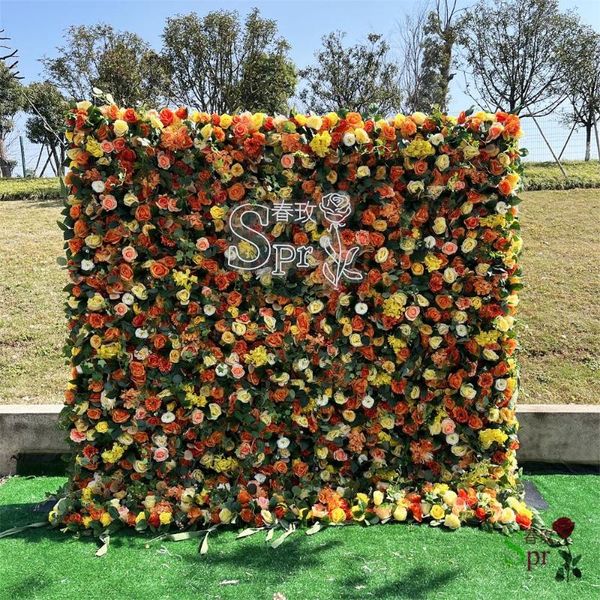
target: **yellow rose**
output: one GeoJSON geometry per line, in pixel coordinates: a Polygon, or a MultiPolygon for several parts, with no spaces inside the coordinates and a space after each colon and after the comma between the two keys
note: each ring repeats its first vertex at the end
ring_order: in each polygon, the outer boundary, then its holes
{"type": "Polygon", "coordinates": [[[255,129],[259,129],[263,124],[264,123],[265,113],[256,113],[251,116],[251,121],[255,129]]]}
{"type": "Polygon", "coordinates": [[[385,247],[381,247],[377,252],[375,257],[375,261],[380,264],[385,262],[388,259],[389,255],[389,250],[385,247]]]}
{"type": "Polygon", "coordinates": [[[306,121],[306,125],[311,128],[317,130],[321,129],[322,124],[322,118],[316,115],[310,115],[306,121]]]}
{"type": "Polygon", "coordinates": [[[437,157],[435,162],[436,166],[440,171],[444,171],[448,168],[450,164],[450,160],[448,155],[444,154],[442,154],[437,157]]]}
{"type": "Polygon", "coordinates": [[[506,524],[514,522],[515,518],[515,512],[510,508],[504,508],[500,517],[500,519],[501,523],[506,524]]]}
{"type": "Polygon", "coordinates": [[[104,433],[108,432],[109,428],[108,423],[105,421],[100,421],[100,422],[96,424],[95,429],[100,433],[104,433]]]}
{"type": "Polygon", "coordinates": [[[335,127],[335,125],[339,122],[339,118],[336,112],[330,112],[326,115],[331,125],[331,127],[335,127]]]}
{"type": "Polygon", "coordinates": [[[161,512],[159,516],[159,520],[161,525],[167,525],[171,523],[172,519],[172,513],[170,512],[161,512]]]}
{"type": "Polygon", "coordinates": [[[401,505],[397,505],[393,513],[393,518],[397,521],[405,521],[407,518],[407,508],[401,505]]]}
{"type": "Polygon", "coordinates": [[[422,125],[426,119],[426,117],[425,113],[421,112],[414,112],[411,117],[414,122],[418,125],[422,125]]]}
{"type": "Polygon", "coordinates": [[[222,413],[221,407],[218,404],[214,403],[210,403],[209,406],[210,417],[209,418],[213,420],[217,419],[222,413]]]}
{"type": "Polygon", "coordinates": [[[119,119],[116,119],[113,125],[114,131],[114,132],[117,137],[121,137],[130,130],[127,122],[123,120],[119,119]]]}
{"type": "Polygon", "coordinates": [[[328,131],[324,131],[315,135],[309,144],[311,148],[317,156],[322,157],[326,156],[329,151],[330,144],[332,139],[328,131]]]}
{"type": "Polygon", "coordinates": [[[337,508],[333,509],[330,516],[331,522],[336,524],[338,523],[342,523],[346,520],[346,516],[345,511],[341,508],[337,508]]]}
{"type": "Polygon", "coordinates": [[[95,234],[91,234],[85,238],[85,242],[88,247],[93,248],[98,248],[102,243],[102,237],[99,235],[95,234]]]}
{"type": "Polygon", "coordinates": [[[320,312],[324,307],[324,303],[320,300],[316,300],[311,302],[308,306],[308,311],[312,314],[316,314],[320,312]]]}
{"type": "Polygon", "coordinates": [[[229,523],[233,517],[233,513],[227,508],[223,508],[219,513],[219,518],[222,523],[229,523]]]}
{"type": "Polygon", "coordinates": [[[450,529],[457,529],[461,527],[460,519],[459,519],[457,515],[451,513],[446,516],[446,517],[444,521],[444,526],[448,527],[450,529]]]}
{"type": "Polygon", "coordinates": [[[102,345],[98,348],[97,353],[97,357],[104,359],[109,359],[113,358],[117,356],[121,350],[121,346],[120,342],[114,342],[116,343],[102,345]]]}
{"type": "Polygon", "coordinates": [[[103,526],[106,527],[112,522],[112,518],[109,514],[108,512],[104,512],[101,517],[100,521],[103,526]]]}
{"type": "Polygon", "coordinates": [[[430,512],[430,516],[435,520],[439,520],[443,519],[445,515],[445,511],[443,507],[441,505],[437,504],[431,508],[430,512]]]}
{"type": "Polygon", "coordinates": [[[373,494],[373,502],[375,506],[377,506],[381,505],[384,499],[384,495],[382,491],[378,490],[376,490],[373,494]]]}
{"type": "Polygon", "coordinates": [[[221,219],[225,216],[226,212],[224,208],[215,205],[211,207],[210,212],[211,216],[215,219],[221,219]]]}
{"type": "Polygon", "coordinates": [[[360,347],[362,346],[362,342],[360,334],[356,333],[354,333],[350,335],[349,340],[350,344],[354,347],[360,347]]]}
{"type": "Polygon", "coordinates": [[[102,157],[104,153],[101,146],[98,141],[92,138],[89,138],[86,144],[86,149],[90,154],[96,158],[102,157]]]}
{"type": "Polygon", "coordinates": [[[399,128],[406,120],[406,116],[400,113],[395,115],[394,119],[393,124],[395,128],[399,128]]]}
{"type": "Polygon", "coordinates": [[[307,117],[304,115],[300,113],[294,115],[294,118],[298,124],[301,127],[305,125],[307,121],[307,117]]]}
{"type": "Polygon", "coordinates": [[[328,453],[328,448],[324,447],[321,447],[317,448],[316,453],[317,457],[321,460],[323,460],[327,457],[328,453]]]}
{"type": "Polygon", "coordinates": [[[365,129],[361,128],[356,128],[354,131],[355,138],[358,143],[363,144],[367,143],[371,140],[370,139],[369,135],[365,129]]]}
{"type": "Polygon", "coordinates": [[[233,119],[232,118],[229,114],[223,114],[225,115],[221,115],[220,119],[219,124],[221,128],[225,129],[229,128],[232,123],[233,119]]]}
{"type": "Polygon", "coordinates": [[[176,294],[176,296],[180,303],[184,306],[188,304],[189,304],[190,296],[190,292],[186,289],[180,289],[176,294]]]}
{"type": "Polygon", "coordinates": [[[394,425],[394,418],[389,415],[385,415],[380,419],[380,423],[383,429],[393,429],[394,425]]]}
{"type": "Polygon", "coordinates": [[[444,503],[448,505],[448,506],[452,506],[456,503],[457,495],[454,491],[450,490],[449,490],[444,493],[443,498],[444,503]]]}
{"type": "Polygon", "coordinates": [[[93,520],[91,517],[87,516],[85,517],[83,517],[82,521],[83,525],[85,528],[89,528],[90,527],[93,520]]]}
{"type": "Polygon", "coordinates": [[[440,235],[446,231],[447,226],[446,221],[444,217],[437,217],[434,221],[432,229],[436,234],[440,235]]]}

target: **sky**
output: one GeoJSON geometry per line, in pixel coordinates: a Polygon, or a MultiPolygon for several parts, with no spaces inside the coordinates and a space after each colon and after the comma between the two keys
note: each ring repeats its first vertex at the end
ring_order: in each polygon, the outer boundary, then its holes
{"type": "MultiPolygon", "coordinates": [[[[115,29],[132,31],[138,34],[158,50],[161,45],[161,34],[166,17],[197,11],[201,15],[215,9],[236,9],[244,16],[252,7],[258,7],[262,15],[278,22],[280,35],[289,41],[291,47],[290,56],[300,68],[312,63],[314,52],[321,44],[321,37],[332,31],[339,30],[346,31],[348,43],[354,43],[365,39],[369,32],[382,33],[394,48],[397,37],[398,23],[419,4],[419,0],[289,0],[256,0],[248,2],[231,1],[127,0],[80,0],[76,1],[46,0],[0,0],[0,27],[12,38],[11,45],[19,50],[19,68],[25,83],[43,79],[43,70],[39,60],[42,56],[54,56],[55,48],[62,44],[62,33],[71,25],[91,25],[101,22],[110,23],[115,29]]],[[[560,0],[561,10],[576,9],[583,21],[600,31],[600,0],[560,0]]],[[[455,114],[474,103],[463,91],[464,77],[456,76],[452,83],[449,112],[455,114]]],[[[472,5],[470,0],[458,0],[459,6],[472,5]]],[[[16,127],[25,131],[22,117],[16,127]]],[[[28,145],[27,158],[36,150],[28,145]]]]}

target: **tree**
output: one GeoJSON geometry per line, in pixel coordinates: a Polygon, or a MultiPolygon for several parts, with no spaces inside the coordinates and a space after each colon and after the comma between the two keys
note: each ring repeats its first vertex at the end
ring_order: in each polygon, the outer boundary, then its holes
{"type": "Polygon", "coordinates": [[[450,4],[448,0],[436,0],[434,11],[430,11],[423,29],[424,35],[422,43],[423,47],[421,76],[421,108],[428,111],[434,104],[439,106],[441,110],[447,110],[449,99],[449,85],[454,76],[451,71],[453,63],[453,50],[463,23],[458,17],[459,11],[456,6],[456,0],[450,4]]]}
{"type": "MultiPolygon", "coordinates": [[[[17,49],[11,49],[11,47],[5,44],[0,43],[0,62],[2,62],[13,75],[17,79],[22,79],[17,69],[18,62],[17,49]]],[[[4,35],[5,31],[4,29],[0,29],[0,42],[10,41],[10,38],[4,35]]]]}
{"type": "Polygon", "coordinates": [[[389,59],[389,46],[380,34],[371,33],[367,37],[367,41],[350,46],[344,46],[345,33],[338,31],[322,38],[322,48],[315,53],[315,64],[300,71],[300,76],[305,79],[306,86],[300,93],[301,100],[313,111],[322,113],[341,108],[363,113],[375,108],[378,113],[387,114],[400,108],[402,95],[397,75],[397,66],[389,59]]]}
{"type": "MultiPolygon", "coordinates": [[[[498,0],[494,3],[480,0],[463,17],[464,25],[460,38],[465,54],[464,58],[473,78],[477,98],[491,109],[498,109],[525,116],[543,116],[552,112],[565,99],[566,91],[563,84],[562,71],[558,55],[572,40],[572,31],[576,20],[572,15],[559,13],[558,0],[498,0]]],[[[472,94],[468,85],[467,92],[472,94]]]]}
{"type": "Polygon", "coordinates": [[[423,110],[423,56],[425,32],[425,27],[428,11],[428,3],[424,3],[405,15],[403,22],[398,24],[400,64],[399,85],[402,91],[402,101],[401,108],[403,113],[410,113],[423,110]]]}
{"type": "Polygon", "coordinates": [[[100,24],[93,26],[70,26],[65,35],[66,42],[65,46],[57,48],[58,54],[55,58],[44,57],[42,61],[50,81],[72,99],[78,100],[91,98],[94,87],[112,95],[117,103],[125,106],[152,105],[166,101],[166,93],[168,89],[168,73],[164,61],[147,43],[134,33],[115,31],[111,25],[100,24]]]}
{"type": "Polygon", "coordinates": [[[566,121],[570,124],[584,128],[586,135],[585,161],[590,161],[592,132],[600,116],[600,35],[589,26],[581,25],[568,46],[559,54],[570,108],[564,116],[566,121]]]}
{"type": "Polygon", "coordinates": [[[6,144],[9,133],[12,131],[14,124],[13,120],[15,115],[22,107],[22,86],[11,71],[10,68],[5,65],[4,61],[0,61],[0,172],[3,177],[11,177],[15,162],[8,159],[7,154],[6,144]]]}
{"type": "Polygon", "coordinates": [[[242,24],[238,12],[222,10],[211,12],[201,19],[194,13],[168,18],[163,34],[163,58],[170,68],[172,97],[177,101],[205,112],[227,113],[242,109],[255,111],[260,110],[271,113],[286,111],[289,98],[293,95],[296,83],[295,67],[288,57],[289,44],[279,36],[276,21],[261,18],[258,9],[253,9],[242,24]]]}
{"type": "Polygon", "coordinates": [[[26,122],[27,137],[33,144],[42,144],[46,146],[52,161],[55,173],[62,173],[62,166],[64,162],[64,151],[65,145],[64,132],[65,115],[69,104],[54,84],[47,82],[32,83],[25,90],[28,101],[24,107],[26,112],[31,115],[26,122]]]}

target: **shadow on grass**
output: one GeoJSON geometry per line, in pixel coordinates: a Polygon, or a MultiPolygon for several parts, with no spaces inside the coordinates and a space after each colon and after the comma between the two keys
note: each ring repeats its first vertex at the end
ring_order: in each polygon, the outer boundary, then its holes
{"type": "Polygon", "coordinates": [[[441,592],[445,586],[458,577],[459,572],[446,571],[434,574],[429,570],[422,567],[415,567],[395,581],[374,587],[368,586],[368,578],[357,574],[350,576],[341,582],[344,589],[340,590],[341,597],[349,600],[364,596],[380,599],[403,599],[418,600],[436,597],[436,592],[441,592]]]}
{"type": "Polygon", "coordinates": [[[30,197],[16,199],[19,201],[27,204],[27,208],[60,208],[64,207],[64,200],[61,198],[52,197],[48,198],[30,197]]]}
{"type": "Polygon", "coordinates": [[[50,584],[48,580],[42,577],[28,576],[18,582],[8,586],[4,589],[8,597],[18,599],[29,599],[43,592],[50,584]]]}

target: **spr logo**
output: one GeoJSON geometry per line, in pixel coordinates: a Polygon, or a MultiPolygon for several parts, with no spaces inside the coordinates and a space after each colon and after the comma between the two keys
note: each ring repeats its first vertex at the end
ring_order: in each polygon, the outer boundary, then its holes
{"type": "Polygon", "coordinates": [[[352,266],[359,252],[359,246],[346,247],[340,234],[353,210],[349,195],[344,192],[333,192],[323,196],[318,205],[309,201],[293,203],[282,202],[271,205],[260,203],[253,204],[247,203],[239,205],[231,211],[228,221],[232,242],[227,251],[227,265],[234,269],[254,272],[258,274],[269,273],[274,276],[285,277],[290,269],[303,268],[321,268],[324,277],[334,288],[338,288],[341,281],[357,282],[362,280],[363,274],[352,266]],[[327,230],[319,237],[319,247],[287,243],[273,242],[268,233],[287,224],[305,225],[309,223],[318,224],[318,214],[327,230]]]}

